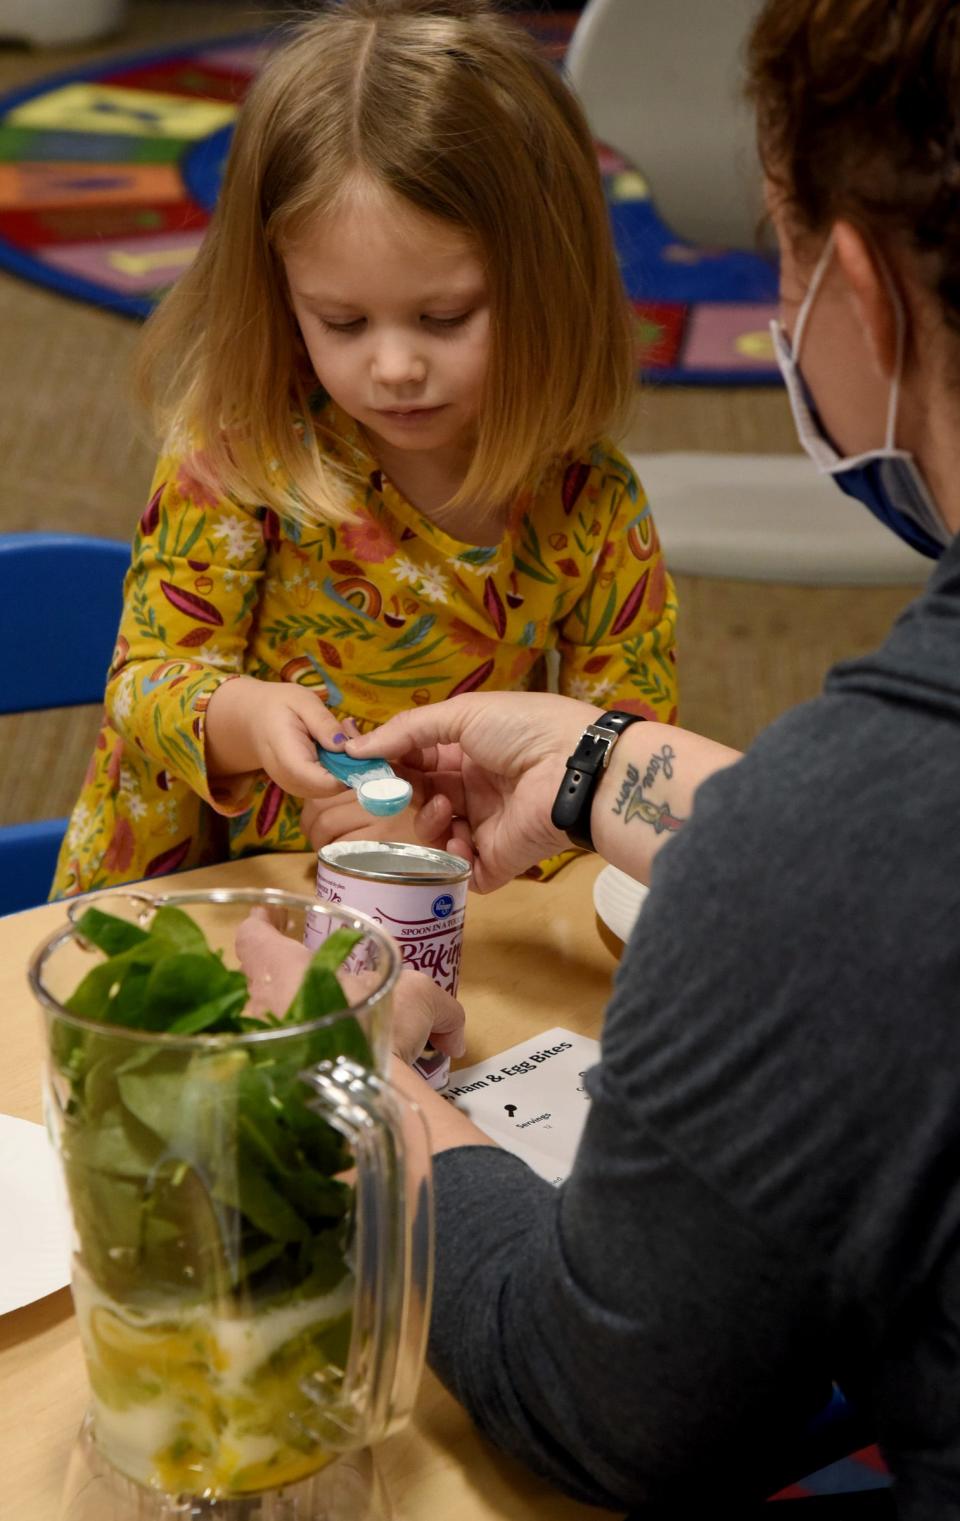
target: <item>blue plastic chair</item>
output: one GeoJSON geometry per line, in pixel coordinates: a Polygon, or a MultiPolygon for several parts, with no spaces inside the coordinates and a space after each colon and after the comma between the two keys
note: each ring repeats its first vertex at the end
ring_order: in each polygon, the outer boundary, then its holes
{"type": "MultiPolygon", "coordinates": [[[[0,679],[0,715],[95,703],[101,701],[121,611],[123,578],[131,560],[129,543],[81,536],[33,533],[0,535],[0,645],[5,663],[0,679]]],[[[0,827],[0,914],[12,913],[46,901],[67,819],[60,818],[0,827]]]]}

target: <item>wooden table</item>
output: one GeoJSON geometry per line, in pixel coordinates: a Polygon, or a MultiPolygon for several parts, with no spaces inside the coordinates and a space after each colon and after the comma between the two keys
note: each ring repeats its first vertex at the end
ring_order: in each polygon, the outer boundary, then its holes
{"type": "MultiPolygon", "coordinates": [[[[590,892],[600,864],[584,857],[548,883],[518,881],[487,897],[469,897],[460,995],[468,1013],[468,1050],[463,1063],[471,1064],[558,1024],[597,1037],[619,944],[598,930],[590,892]]],[[[85,1375],[68,1289],[0,1318],[0,1513],[6,1521],[55,1521],[62,1477],[85,1404],[85,1375]]],[[[412,1424],[376,1449],[377,1465],[399,1521],[531,1521],[586,1521],[603,1513],[568,1500],[493,1450],[474,1429],[464,1411],[427,1371],[412,1424]]],[[[0,920],[0,1112],[40,1121],[41,1020],[25,981],[25,966],[32,949],[64,920],[63,905],[49,905],[0,920]]],[[[162,884],[165,890],[198,886],[276,887],[311,892],[313,857],[275,854],[185,873],[162,884]]]]}

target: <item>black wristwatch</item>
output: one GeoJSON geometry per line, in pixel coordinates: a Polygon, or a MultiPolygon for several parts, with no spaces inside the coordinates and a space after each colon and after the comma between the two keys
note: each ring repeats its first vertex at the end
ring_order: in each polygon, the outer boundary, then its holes
{"type": "Polygon", "coordinates": [[[625,729],[635,722],[643,721],[642,716],[612,709],[605,713],[583,731],[575,751],[567,760],[567,769],[551,810],[551,821],[555,827],[565,832],[573,844],[588,850],[594,849],[590,824],[593,799],[600,777],[607,766],[614,746],[625,729]]]}

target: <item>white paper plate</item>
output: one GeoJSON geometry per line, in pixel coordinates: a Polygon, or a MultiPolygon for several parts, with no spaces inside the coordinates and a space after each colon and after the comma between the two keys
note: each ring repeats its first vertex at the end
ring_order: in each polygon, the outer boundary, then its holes
{"type": "Polygon", "coordinates": [[[8,1313],[67,1286],[70,1276],[71,1236],[69,1218],[56,1160],[44,1127],[0,1113],[0,1238],[3,1244],[0,1254],[0,1314],[8,1313]]]}
{"type": "Polygon", "coordinates": [[[593,894],[594,905],[598,915],[617,937],[626,942],[628,939],[648,893],[648,888],[615,867],[607,866],[595,879],[593,894]]]}

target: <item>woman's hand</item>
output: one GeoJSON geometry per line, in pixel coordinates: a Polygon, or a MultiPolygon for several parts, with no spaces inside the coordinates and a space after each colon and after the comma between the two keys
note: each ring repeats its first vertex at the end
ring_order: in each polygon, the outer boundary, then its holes
{"type": "Polygon", "coordinates": [[[223,683],[212,696],[206,715],[206,759],[210,777],[229,777],[262,770],[287,793],[303,798],[320,797],[330,799],[344,792],[343,786],[318,763],[315,751],[317,742],[326,748],[341,748],[343,740],[356,730],[349,720],[341,721],[332,714],[314,692],[295,683],[262,680],[244,676],[223,683]]]}
{"type": "Polygon", "coordinates": [[[347,752],[361,759],[381,755],[393,761],[402,761],[422,772],[428,797],[416,819],[419,840],[445,848],[472,862],[476,889],[489,892],[545,857],[569,846],[569,840],[550,823],[550,813],[569,758],[585,726],[596,719],[602,709],[553,694],[493,693],[469,695],[399,714],[373,733],[349,740],[347,752]]]}
{"type": "Polygon", "coordinates": [[[412,1064],[420,1056],[428,1042],[437,1049],[454,1058],[461,1057],[465,1051],[465,1012],[458,1000],[437,985],[424,972],[403,970],[394,991],[391,1048],[395,1055],[408,1064],[412,1064]]]}
{"type": "MultiPolygon", "coordinates": [[[[238,926],[235,935],[235,947],[240,966],[247,977],[249,988],[249,1003],[246,1011],[251,1017],[261,1018],[268,1012],[281,1018],[290,1006],[299,988],[312,956],[310,949],[283,933],[276,923],[270,909],[256,906],[238,926]]],[[[285,919],[285,911],[278,911],[279,917],[285,919]]]]}
{"type": "MultiPolygon", "coordinates": [[[[250,986],[249,1014],[261,1018],[268,1010],[281,1018],[293,1000],[314,952],[289,938],[277,927],[269,909],[258,906],[238,927],[235,941],[238,958],[250,986]]],[[[453,1057],[463,1056],[465,1015],[461,1004],[422,972],[402,971],[394,990],[390,1049],[404,1062],[413,1063],[428,1043],[453,1057]]],[[[377,973],[352,973],[340,971],[337,975],[348,1001],[355,1004],[375,990],[379,980],[377,973]]]]}

